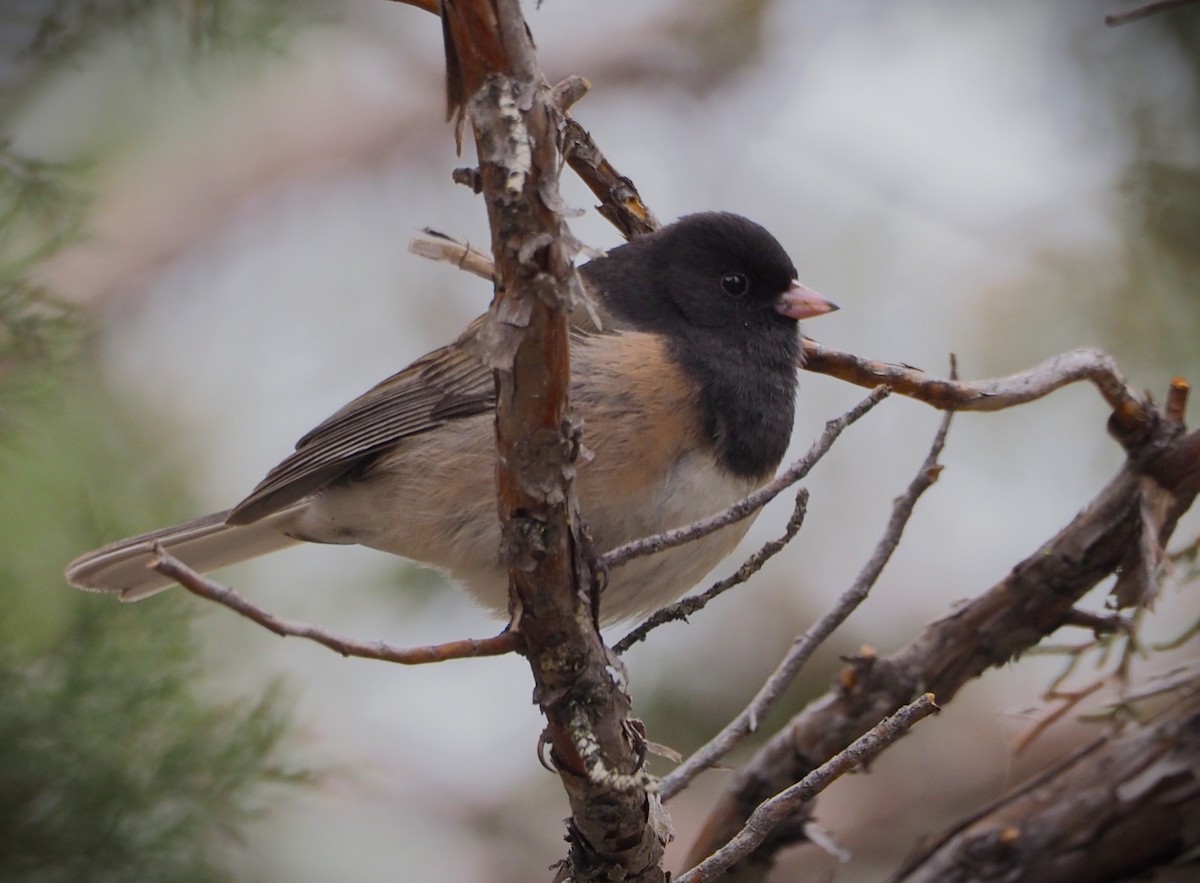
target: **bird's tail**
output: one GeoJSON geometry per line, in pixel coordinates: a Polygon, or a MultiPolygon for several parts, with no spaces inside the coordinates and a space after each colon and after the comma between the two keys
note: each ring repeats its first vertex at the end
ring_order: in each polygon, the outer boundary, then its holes
{"type": "Polygon", "coordinates": [[[254,558],[301,542],[285,533],[287,524],[295,514],[294,509],[289,509],[247,525],[230,526],[225,523],[229,510],[202,517],[188,522],[119,541],[82,555],[69,564],[65,572],[67,580],[77,588],[93,591],[119,592],[122,601],[139,600],[176,584],[174,580],[150,568],[154,543],[158,542],[172,555],[197,571],[206,572],[254,558]]]}

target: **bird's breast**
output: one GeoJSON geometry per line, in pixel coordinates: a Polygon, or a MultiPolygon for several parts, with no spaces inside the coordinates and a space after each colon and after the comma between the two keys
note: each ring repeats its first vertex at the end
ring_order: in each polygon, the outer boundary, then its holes
{"type": "MultiPolygon", "coordinates": [[[[602,553],[632,540],[684,526],[721,511],[753,491],[763,480],[737,475],[720,466],[712,441],[704,437],[699,385],[670,357],[660,340],[649,335],[628,333],[575,342],[573,350],[572,402],[575,418],[582,423],[584,453],[577,467],[576,492],[596,549],[602,553]]],[[[353,542],[406,557],[448,571],[485,606],[500,612],[507,608],[507,575],[499,556],[500,537],[495,490],[495,445],[491,414],[452,419],[436,430],[404,439],[355,479],[330,486],[312,499],[297,528],[297,536],[319,542],[353,542]]],[[[671,601],[690,588],[734,548],[753,519],[748,519],[682,547],[635,560],[612,573],[600,609],[605,622],[627,619],[671,601]]]]}

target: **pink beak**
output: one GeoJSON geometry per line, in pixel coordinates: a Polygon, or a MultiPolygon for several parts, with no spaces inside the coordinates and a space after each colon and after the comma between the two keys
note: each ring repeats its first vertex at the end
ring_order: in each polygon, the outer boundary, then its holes
{"type": "Polygon", "coordinates": [[[799,320],[816,317],[840,309],[837,305],[810,289],[793,280],[788,289],[780,295],[775,304],[776,313],[792,319],[799,320]]]}

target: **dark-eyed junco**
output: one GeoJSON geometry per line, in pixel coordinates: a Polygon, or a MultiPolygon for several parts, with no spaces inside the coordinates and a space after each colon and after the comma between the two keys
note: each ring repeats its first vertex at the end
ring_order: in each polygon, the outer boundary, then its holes
{"type": "MultiPolygon", "coordinates": [[[[791,435],[801,349],[796,322],[837,308],[796,281],[796,270],[782,246],[764,228],[733,213],[694,214],[588,262],[579,271],[601,322],[573,335],[571,404],[593,457],[578,469],[577,490],[586,522],[599,552],[717,513],[766,482],[781,461],[791,435]]],[[[141,599],[173,583],[148,567],[154,540],[196,570],[208,571],[302,542],[364,545],[445,570],[487,608],[503,612],[507,606],[507,576],[499,556],[500,539],[495,490],[494,393],[492,373],[479,358],[478,320],[456,342],[429,353],[341,409],[313,431],[235,508],[111,544],[72,561],[65,575],[78,588],[119,592],[123,600],[141,599]]],[[[752,521],[747,519],[690,544],[636,560],[612,573],[600,602],[606,623],[636,616],[679,597],[733,549],[752,521]]]]}

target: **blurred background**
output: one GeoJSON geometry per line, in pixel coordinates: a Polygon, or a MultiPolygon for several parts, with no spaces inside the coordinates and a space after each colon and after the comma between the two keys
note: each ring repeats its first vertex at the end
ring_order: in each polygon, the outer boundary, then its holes
{"type": "MultiPolygon", "coordinates": [[[[0,708],[0,878],[8,880],[521,881],[549,879],[564,848],[562,789],[535,759],[540,722],[524,661],[512,657],[409,669],[351,659],[268,632],[177,592],[132,607],[67,589],[61,567],[89,547],[235,503],[315,424],[366,388],[452,336],[489,303],[486,283],[407,254],[407,242],[424,225],[486,244],[484,206],[449,177],[458,159],[444,114],[441,33],[433,15],[381,0],[324,3],[271,0],[11,0],[0,6],[0,708]]],[[[1100,346],[1115,356],[1132,384],[1162,398],[1172,375],[1200,376],[1200,6],[1109,29],[1103,15],[1133,6],[1120,0],[972,4],[739,0],[551,0],[526,12],[549,80],[581,73],[594,90],[573,112],[663,221],[706,208],[739,211],[766,225],[788,248],[805,282],[843,306],[806,329],[818,341],[945,375],[952,352],[964,378],[1004,375],[1076,346],[1100,346]]],[[[982,592],[1075,515],[1121,464],[1098,394],[1083,386],[1011,412],[956,418],[939,482],[925,498],[874,594],[827,646],[770,722],[777,725],[826,688],[842,654],[900,648],[957,600],[982,592]]],[[[739,710],[790,642],[853,581],[932,438],[939,416],[916,402],[892,399],[847,433],[808,481],[812,497],[803,533],[752,582],[627,654],[636,708],[653,739],[689,753],[739,710]]],[[[914,841],[1000,793],[1095,731],[1068,719],[1018,756],[1013,743],[1044,711],[1037,698],[1064,662],[1032,657],[980,680],[863,774],[838,782],[819,800],[817,820],[852,857],[842,865],[810,846],[788,852],[775,880],[879,879],[914,841]]],[[[362,637],[412,645],[493,633],[500,627],[434,574],[368,549],[308,547],[221,574],[275,613],[362,637]]],[[[864,393],[824,377],[803,375],[794,454],[864,393]]],[[[673,803],[673,870],[729,774],[712,771],[673,803]]],[[[1168,581],[1145,635],[1165,641],[1195,621],[1200,605],[1181,577],[1168,581]]],[[[562,183],[579,238],[600,249],[620,241],[569,172],[562,183]]],[[[791,506],[781,499],[760,518],[736,561],[781,532],[791,506]]],[[[1138,678],[1194,655],[1194,645],[1137,662],[1138,678]]],[[[1078,684],[1112,669],[1082,668],[1078,684]]],[[[1176,536],[1196,536],[1195,517],[1176,536]]]]}

